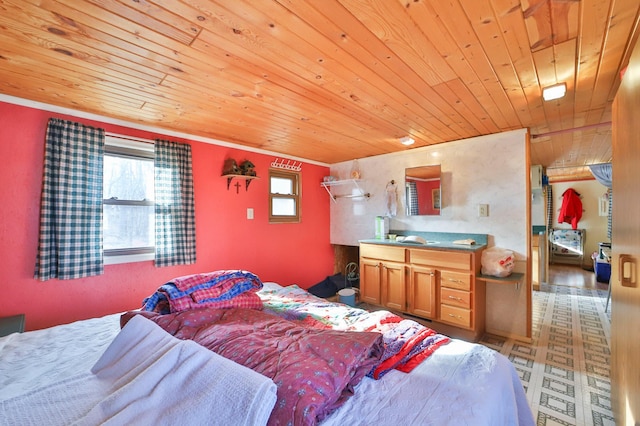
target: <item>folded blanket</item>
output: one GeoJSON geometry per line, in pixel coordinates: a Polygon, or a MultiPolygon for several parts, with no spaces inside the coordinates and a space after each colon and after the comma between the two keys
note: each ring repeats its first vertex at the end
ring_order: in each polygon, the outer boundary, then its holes
{"type": "Polygon", "coordinates": [[[269,420],[269,425],[314,425],[346,401],[354,393],[354,388],[379,361],[382,349],[381,334],[366,332],[345,332],[333,330],[309,328],[260,311],[245,309],[206,309],[164,315],[137,311],[124,314],[120,322],[125,323],[133,316],[145,315],[173,335],[181,339],[191,339],[219,354],[270,378],[276,383],[278,399],[269,420]]]}
{"type": "Polygon", "coordinates": [[[264,290],[257,294],[262,298],[265,310],[287,319],[301,322],[308,326],[319,328],[328,328],[350,331],[362,331],[377,332],[383,334],[384,350],[381,362],[367,375],[378,380],[393,368],[408,373],[441,346],[449,342],[450,338],[412,320],[407,320],[386,310],[370,312],[338,303],[333,303],[315,296],[294,285],[285,288],[264,290]]]}
{"type": "Polygon", "coordinates": [[[262,288],[262,283],[256,275],[248,271],[234,270],[222,270],[208,273],[196,274],[176,278],[159,287],[157,291],[143,301],[143,310],[156,312],[164,314],[206,307],[222,308],[239,307],[254,309],[262,309],[262,301],[255,293],[262,288]]]}
{"type": "Polygon", "coordinates": [[[166,424],[203,425],[208,424],[265,425],[276,400],[276,386],[271,380],[212,352],[191,341],[182,341],[171,336],[152,322],[138,316],[130,321],[121,331],[94,366],[91,373],[83,373],[41,389],[0,403],[0,416],[4,424],[27,425],[92,425],[96,424],[133,425],[166,424]]]}
{"type": "Polygon", "coordinates": [[[451,341],[448,337],[437,333],[433,330],[414,321],[404,319],[394,314],[387,315],[385,321],[367,329],[367,331],[375,331],[383,334],[384,350],[381,363],[367,375],[377,380],[393,369],[405,372],[409,372],[430,355],[440,346],[451,341]]]}

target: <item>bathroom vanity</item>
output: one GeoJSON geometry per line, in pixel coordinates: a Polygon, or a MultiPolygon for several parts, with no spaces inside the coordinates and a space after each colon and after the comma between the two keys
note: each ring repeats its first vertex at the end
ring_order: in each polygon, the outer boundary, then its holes
{"type": "Polygon", "coordinates": [[[439,235],[438,241],[428,238],[425,244],[411,244],[388,240],[360,240],[360,301],[393,311],[427,320],[433,323],[431,327],[440,332],[474,341],[480,340],[485,328],[485,281],[476,277],[480,275],[482,251],[486,248],[486,239],[472,245],[455,244],[439,235]]]}

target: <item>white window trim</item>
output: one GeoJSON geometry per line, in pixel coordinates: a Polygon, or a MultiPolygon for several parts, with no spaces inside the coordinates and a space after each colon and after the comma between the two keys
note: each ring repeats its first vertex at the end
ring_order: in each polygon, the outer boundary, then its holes
{"type": "Polygon", "coordinates": [[[118,135],[107,133],[105,136],[105,146],[112,146],[124,148],[127,148],[154,153],[154,141],[145,139],[131,138],[126,136],[118,135]]]}
{"type": "Polygon", "coordinates": [[[107,255],[104,256],[103,261],[104,265],[111,265],[116,264],[131,263],[147,261],[151,261],[155,260],[155,253],[146,253],[144,254],[120,255],[107,256],[107,255]]]}

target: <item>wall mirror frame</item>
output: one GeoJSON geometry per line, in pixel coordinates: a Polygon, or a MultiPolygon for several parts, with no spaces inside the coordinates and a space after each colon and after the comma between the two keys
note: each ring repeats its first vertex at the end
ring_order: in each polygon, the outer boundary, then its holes
{"type": "Polygon", "coordinates": [[[427,166],[414,167],[405,169],[405,184],[406,216],[440,215],[442,204],[441,181],[441,165],[431,165],[427,166]]]}

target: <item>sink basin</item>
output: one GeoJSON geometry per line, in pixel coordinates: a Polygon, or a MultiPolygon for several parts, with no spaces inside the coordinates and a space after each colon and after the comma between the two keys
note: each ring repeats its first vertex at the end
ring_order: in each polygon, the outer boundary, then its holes
{"type": "Polygon", "coordinates": [[[423,243],[423,242],[408,240],[405,240],[401,241],[397,241],[404,244],[413,245],[427,245],[438,244],[441,242],[437,241],[430,241],[428,240],[423,243]]]}

